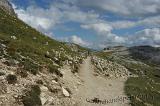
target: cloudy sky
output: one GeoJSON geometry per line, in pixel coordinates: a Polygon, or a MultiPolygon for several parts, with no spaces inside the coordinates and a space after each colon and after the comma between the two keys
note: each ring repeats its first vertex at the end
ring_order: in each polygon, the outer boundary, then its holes
{"type": "Polygon", "coordinates": [[[160,0],[11,0],[13,6],[19,18],[25,22],[38,30],[55,39],[63,41],[72,42],[84,46],[98,49],[110,46],[124,45],[126,46],[145,45],[160,46],[160,0]]]}

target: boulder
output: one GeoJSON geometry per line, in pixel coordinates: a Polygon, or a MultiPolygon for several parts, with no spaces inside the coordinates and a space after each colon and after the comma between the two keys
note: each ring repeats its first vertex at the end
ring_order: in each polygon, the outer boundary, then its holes
{"type": "Polygon", "coordinates": [[[71,96],[70,95],[68,91],[63,87],[62,86],[62,91],[64,96],[67,97],[71,96]]]}
{"type": "Polygon", "coordinates": [[[44,86],[42,86],[40,87],[41,91],[46,92],[48,91],[48,88],[44,86]]]}

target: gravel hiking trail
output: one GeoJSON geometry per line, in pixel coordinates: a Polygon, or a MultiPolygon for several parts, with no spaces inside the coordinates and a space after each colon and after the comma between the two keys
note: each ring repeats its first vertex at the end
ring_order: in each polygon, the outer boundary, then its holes
{"type": "Polygon", "coordinates": [[[75,100],[76,101],[78,106],[130,106],[129,104],[129,100],[125,99],[117,99],[115,98],[127,97],[124,92],[124,88],[125,82],[127,79],[122,78],[114,79],[106,79],[100,76],[96,76],[94,72],[94,68],[95,69],[91,62],[91,57],[87,57],[89,58],[85,59],[83,63],[81,64],[79,72],[79,77],[82,83],[82,84],[78,86],[78,88],[77,92],[73,96],[75,100]],[[112,99],[116,99],[118,101],[112,101],[112,99]],[[98,100],[103,101],[103,102],[98,102],[98,100]],[[104,102],[105,101],[106,99],[106,102],[104,102]],[[108,99],[108,103],[107,101],[108,99]],[[98,99],[95,99],[96,98],[98,99]]]}

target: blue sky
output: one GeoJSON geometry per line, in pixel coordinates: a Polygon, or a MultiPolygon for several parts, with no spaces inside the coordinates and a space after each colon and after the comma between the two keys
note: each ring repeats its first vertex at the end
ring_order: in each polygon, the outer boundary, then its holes
{"type": "Polygon", "coordinates": [[[109,46],[114,46],[121,45],[128,46],[143,45],[160,46],[160,0],[11,0],[13,6],[19,18],[25,22],[38,30],[55,39],[63,41],[71,42],[87,47],[99,49],[109,46]]]}

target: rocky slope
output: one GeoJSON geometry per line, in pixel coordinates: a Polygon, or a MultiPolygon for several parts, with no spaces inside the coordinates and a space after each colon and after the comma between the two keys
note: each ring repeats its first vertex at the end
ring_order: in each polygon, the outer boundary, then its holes
{"type": "Polygon", "coordinates": [[[14,9],[13,9],[11,4],[9,4],[11,3],[7,1],[9,0],[0,0],[0,8],[1,8],[5,11],[11,15],[16,16],[16,13],[14,11],[14,9]]]}
{"type": "Polygon", "coordinates": [[[132,47],[124,49],[122,51],[121,47],[120,50],[116,49],[115,51],[115,49],[111,51],[109,50],[102,51],[95,54],[97,56],[103,60],[101,63],[104,63],[104,61],[111,61],[112,63],[117,64],[118,64],[124,67],[129,71],[130,75],[128,78],[128,79],[125,84],[125,93],[130,97],[134,97],[132,98],[131,99],[131,105],[134,106],[159,106],[160,104],[158,98],[160,98],[160,89],[159,84],[160,86],[160,79],[159,81],[160,75],[160,68],[159,64],[160,58],[159,60],[160,54],[160,49],[155,47],[147,46],[135,46],[137,47],[132,47]]]}
{"type": "Polygon", "coordinates": [[[11,11],[6,3],[9,2],[1,0],[1,4],[3,4],[0,9],[0,85],[1,83],[0,90],[0,105],[3,106],[42,106],[40,105],[46,106],[50,105],[63,106],[69,106],[73,102],[70,97],[71,97],[71,92],[70,88],[66,87],[66,84],[63,79],[64,74],[65,66],[69,67],[70,73],[71,71],[73,75],[78,72],[79,66],[84,58],[86,58],[86,54],[88,50],[84,48],[74,44],[72,46],[65,44],[67,43],[57,41],[46,36],[32,28],[23,22],[13,15],[11,11]],[[74,46],[74,49],[71,47],[74,46]]]}
{"type": "Polygon", "coordinates": [[[111,61],[96,57],[95,55],[93,58],[92,56],[92,61],[94,65],[98,69],[97,72],[98,74],[102,74],[104,77],[112,79],[115,78],[125,78],[130,77],[130,72],[123,66],[117,63],[111,61]]]}

